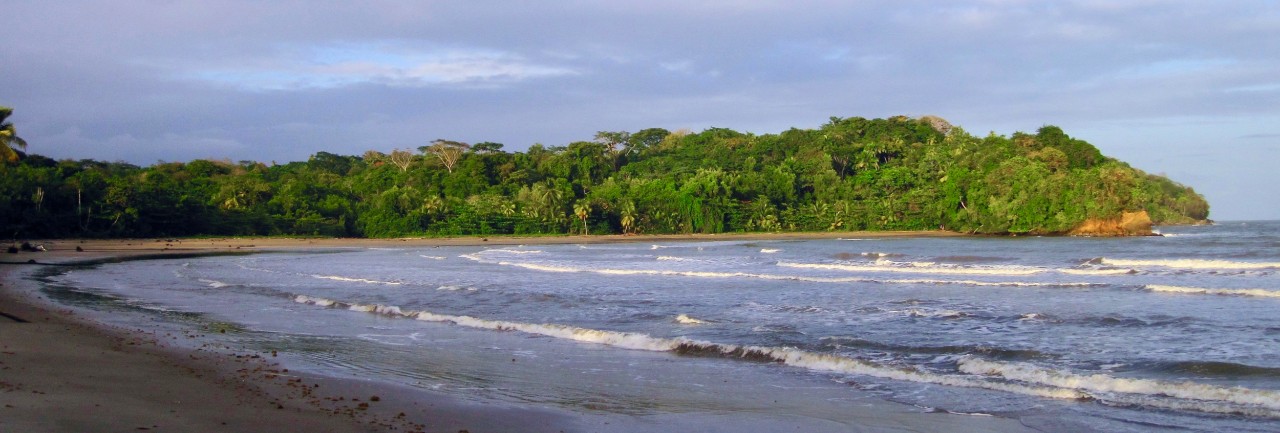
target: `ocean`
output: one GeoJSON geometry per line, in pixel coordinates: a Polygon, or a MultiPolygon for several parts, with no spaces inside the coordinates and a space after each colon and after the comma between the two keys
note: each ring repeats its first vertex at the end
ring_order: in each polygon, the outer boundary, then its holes
{"type": "Polygon", "coordinates": [[[246,350],[277,351],[288,368],[397,384],[482,403],[540,407],[633,420],[639,425],[674,427],[701,414],[751,414],[759,431],[831,420],[830,431],[846,431],[864,408],[884,401],[926,414],[1013,419],[1030,428],[1047,432],[1280,432],[1280,222],[1228,222],[1209,226],[1161,227],[1161,238],[990,237],[851,238],[787,241],[737,241],[405,248],[361,248],[141,260],[56,269],[37,275],[45,296],[117,324],[145,329],[202,330],[203,339],[246,350]]]}

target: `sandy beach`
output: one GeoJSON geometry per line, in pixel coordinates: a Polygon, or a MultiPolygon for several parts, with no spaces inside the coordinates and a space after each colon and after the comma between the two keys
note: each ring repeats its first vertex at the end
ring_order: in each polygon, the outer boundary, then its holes
{"type": "MultiPolygon", "coordinates": [[[[303,431],[328,432],[417,431],[446,432],[519,431],[628,431],[622,426],[592,425],[563,411],[476,404],[416,390],[399,390],[385,384],[293,373],[272,361],[272,353],[245,353],[218,347],[180,348],[177,342],[194,336],[157,334],[108,326],[42,299],[32,282],[21,277],[42,266],[147,255],[382,247],[422,247],[456,245],[499,245],[766,239],[772,240],[920,236],[963,236],[944,232],[891,232],[887,233],[829,233],[686,236],[596,236],[411,239],[311,239],[253,238],[31,241],[44,246],[48,251],[5,254],[0,259],[0,325],[0,431],[47,432],[118,432],[129,431],[248,432],[303,431]]],[[[894,431],[930,431],[958,420],[954,417],[913,414],[886,414],[890,419],[868,420],[880,432],[887,424],[894,431]]],[[[1022,431],[1016,420],[961,418],[984,431],[1022,431]]]]}

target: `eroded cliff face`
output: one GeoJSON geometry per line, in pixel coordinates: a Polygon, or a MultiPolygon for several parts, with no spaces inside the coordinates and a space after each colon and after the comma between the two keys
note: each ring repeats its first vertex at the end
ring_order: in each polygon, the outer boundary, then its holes
{"type": "Polygon", "coordinates": [[[1117,218],[1103,219],[1093,219],[1087,220],[1067,234],[1074,236],[1099,236],[1108,237],[1131,236],[1154,236],[1152,229],[1153,222],[1146,211],[1124,212],[1117,218]]]}

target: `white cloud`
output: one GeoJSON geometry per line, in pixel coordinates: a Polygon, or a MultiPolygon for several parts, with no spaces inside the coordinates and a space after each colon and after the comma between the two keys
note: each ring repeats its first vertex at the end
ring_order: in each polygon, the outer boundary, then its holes
{"type": "Polygon", "coordinates": [[[284,58],[260,61],[252,59],[228,66],[197,67],[182,73],[185,77],[252,90],[294,90],[339,87],[369,83],[400,87],[452,86],[493,86],[533,79],[580,74],[575,70],[567,67],[539,64],[517,55],[499,51],[429,48],[417,51],[402,43],[378,43],[374,44],[337,44],[302,50],[287,50],[284,58]]]}

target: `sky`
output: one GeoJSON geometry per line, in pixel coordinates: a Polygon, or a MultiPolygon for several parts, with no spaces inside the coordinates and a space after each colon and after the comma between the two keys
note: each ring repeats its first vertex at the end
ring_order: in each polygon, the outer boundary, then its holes
{"type": "Polygon", "coordinates": [[[32,152],[50,157],[150,163],[202,159],[296,162],[320,151],[356,156],[370,150],[414,149],[438,138],[469,142],[494,141],[515,152],[538,142],[550,146],[592,139],[596,132],[721,127],[759,134],[818,127],[833,117],[939,116],[975,135],[1008,134],[1053,125],[1144,171],[1166,175],[1205,194],[1216,220],[1280,219],[1280,23],[1280,1],[1020,0],[894,1],[711,0],[583,1],[178,1],[1,0],[0,105],[14,107],[12,121],[32,152]]]}

